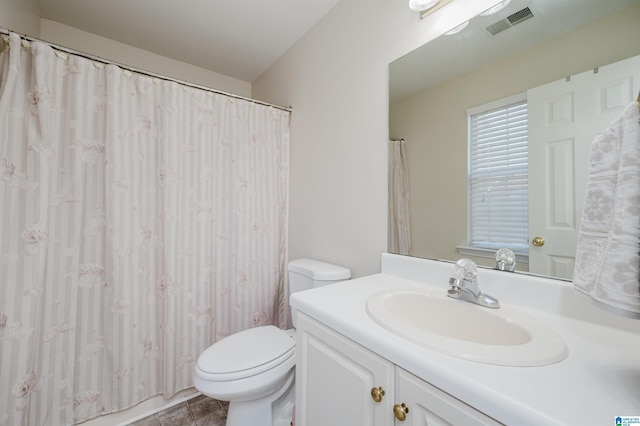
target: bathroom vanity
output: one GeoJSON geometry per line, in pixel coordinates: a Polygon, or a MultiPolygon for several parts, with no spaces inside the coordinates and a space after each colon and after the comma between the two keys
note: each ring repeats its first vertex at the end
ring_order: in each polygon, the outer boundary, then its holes
{"type": "Polygon", "coordinates": [[[571,283],[526,275],[483,269],[477,275],[483,290],[500,300],[501,308],[493,310],[446,297],[449,277],[453,274],[453,264],[383,253],[381,273],[330,286],[297,293],[291,297],[291,307],[297,311],[296,371],[296,424],[305,426],[326,425],[425,425],[430,424],[476,425],[540,425],[615,424],[615,416],[640,416],[640,321],[616,316],[597,307],[573,289],[571,283]],[[371,305],[382,294],[415,294],[414,300],[437,312],[441,324],[458,325],[453,328],[432,327],[428,322],[436,322],[425,313],[425,324],[421,324],[410,299],[398,299],[407,305],[406,312],[389,311],[401,319],[387,321],[371,305]],[[511,325],[523,328],[538,347],[518,353],[518,347],[529,345],[529,341],[508,340],[511,325]],[[437,303],[466,304],[460,309],[439,309],[437,303]],[[492,341],[492,334],[507,335],[507,340],[492,341]],[[486,320],[490,330],[480,330],[486,320]],[[529,334],[528,326],[540,327],[529,334]],[[502,359],[503,351],[514,350],[502,359]],[[403,320],[407,329],[397,328],[403,320]],[[417,295],[428,295],[424,302],[417,295]],[[447,333],[462,333],[453,338],[447,333]]]}
{"type": "Polygon", "coordinates": [[[499,423],[389,361],[307,316],[303,314],[298,316],[299,325],[297,329],[301,344],[298,348],[300,355],[300,363],[297,368],[297,375],[300,386],[300,400],[305,404],[298,404],[299,424],[310,426],[335,425],[391,425],[394,417],[401,421],[409,420],[410,425],[430,425],[438,418],[455,425],[495,425],[499,423]]]}

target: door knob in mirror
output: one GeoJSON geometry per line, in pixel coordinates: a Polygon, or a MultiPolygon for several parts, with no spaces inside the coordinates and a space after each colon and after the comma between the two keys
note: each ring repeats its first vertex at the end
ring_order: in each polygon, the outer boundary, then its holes
{"type": "Polygon", "coordinates": [[[532,240],[532,244],[537,247],[540,247],[544,245],[545,243],[545,239],[541,237],[536,237],[532,240]]]}

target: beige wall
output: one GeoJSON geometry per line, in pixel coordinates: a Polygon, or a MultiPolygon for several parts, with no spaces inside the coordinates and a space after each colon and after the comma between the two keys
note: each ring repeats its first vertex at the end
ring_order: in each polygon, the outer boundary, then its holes
{"type": "Polygon", "coordinates": [[[355,277],[379,272],[380,253],[387,251],[387,207],[388,63],[497,2],[489,0],[478,1],[468,0],[453,2],[447,8],[425,20],[409,10],[405,0],[342,0],[311,30],[254,83],[253,92],[255,97],[280,104],[292,105],[291,142],[289,258],[310,257],[342,264],[351,268],[355,277]]]}
{"type": "Polygon", "coordinates": [[[247,97],[251,97],[251,83],[159,55],[150,52],[49,20],[40,18],[31,0],[0,0],[0,27],[92,55],[136,68],[222,91],[247,97]]]}
{"type": "MultiPolygon", "coordinates": [[[[410,175],[412,212],[412,236],[414,253],[421,256],[448,259],[460,258],[454,245],[466,245],[467,225],[467,142],[466,109],[524,91],[528,89],[609,63],[640,54],[640,4],[613,16],[605,18],[537,47],[524,51],[474,72],[394,103],[390,109],[390,132],[392,136],[406,138],[410,175]],[[439,184],[420,185],[421,182],[438,182],[439,184]]],[[[494,261],[477,259],[480,263],[492,265],[494,261]]]]}
{"type": "Polygon", "coordinates": [[[222,91],[247,97],[251,97],[251,83],[159,55],[90,33],[46,19],[41,19],[40,38],[49,42],[74,49],[79,51],[88,53],[139,69],[144,70],[222,91]]]}
{"type": "Polygon", "coordinates": [[[34,37],[39,37],[40,20],[37,11],[34,0],[0,0],[0,27],[23,34],[28,34],[34,37]]]}

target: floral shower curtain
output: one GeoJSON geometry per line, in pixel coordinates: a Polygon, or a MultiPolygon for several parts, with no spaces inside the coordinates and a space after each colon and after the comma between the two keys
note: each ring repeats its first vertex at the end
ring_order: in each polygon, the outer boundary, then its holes
{"type": "Polygon", "coordinates": [[[197,356],[212,342],[240,330],[265,324],[286,325],[286,266],[289,112],[139,74],[58,51],[43,43],[27,43],[12,33],[0,56],[0,390],[0,425],[67,425],[133,405],[155,394],[169,396],[192,385],[192,370],[197,356]]]}

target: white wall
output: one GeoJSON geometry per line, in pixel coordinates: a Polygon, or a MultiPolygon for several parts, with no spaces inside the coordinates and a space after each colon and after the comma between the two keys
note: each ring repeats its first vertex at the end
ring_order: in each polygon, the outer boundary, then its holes
{"type": "Polygon", "coordinates": [[[253,93],[256,98],[282,105],[292,105],[291,142],[289,258],[310,257],[342,264],[351,268],[355,277],[379,272],[380,253],[387,251],[387,156],[388,122],[388,63],[498,2],[494,0],[457,0],[426,19],[420,20],[417,13],[410,11],[406,0],[342,0],[311,30],[253,84],[253,93]]]}

